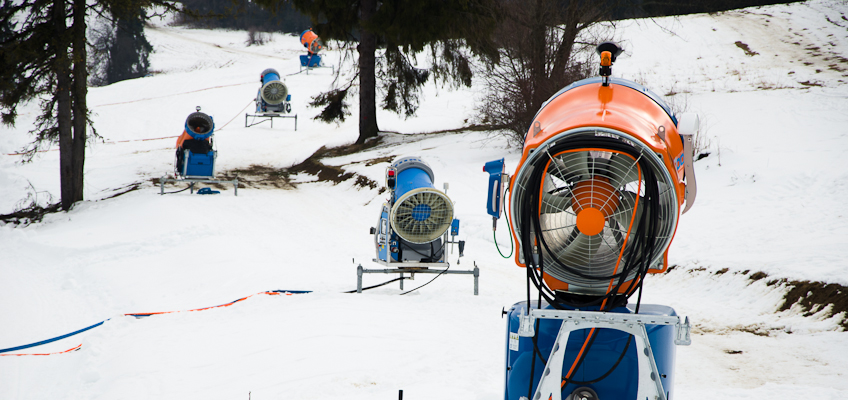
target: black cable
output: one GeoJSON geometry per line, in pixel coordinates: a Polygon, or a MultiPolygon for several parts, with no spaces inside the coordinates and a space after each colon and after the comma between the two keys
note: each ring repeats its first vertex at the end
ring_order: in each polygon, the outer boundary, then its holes
{"type": "MultiPolygon", "coordinates": [[[[626,354],[630,344],[633,337],[632,335],[628,335],[628,339],[624,349],[617,360],[613,365],[608,371],[598,378],[592,380],[586,381],[579,381],[566,379],[565,377],[561,377],[566,384],[585,385],[596,383],[604,379],[610,375],[618,366],[623,359],[626,354]]],[[[563,389],[565,386],[563,384],[563,389]]]]}
{"type": "MultiPolygon", "coordinates": [[[[536,286],[539,296],[539,308],[543,297],[553,307],[559,309],[573,308],[578,309],[596,305],[609,299],[609,309],[615,308],[639,290],[639,297],[636,308],[638,314],[641,301],[642,286],[653,257],[655,241],[659,228],[657,219],[651,217],[659,207],[659,191],[657,179],[652,168],[647,161],[641,159],[638,150],[618,140],[604,137],[576,137],[561,141],[550,148],[550,152],[557,153],[571,149],[584,148],[604,148],[628,154],[638,161],[643,174],[643,181],[645,186],[642,207],[637,212],[641,212],[640,223],[632,234],[628,248],[621,256],[621,270],[607,276],[593,276],[565,265],[555,257],[551,257],[555,264],[567,272],[586,279],[605,281],[617,280],[615,286],[603,296],[597,296],[591,300],[577,301],[575,297],[568,298],[561,296],[544,283],[545,254],[555,254],[550,249],[542,234],[539,210],[539,201],[538,192],[531,190],[526,192],[524,202],[529,206],[519,208],[518,213],[521,241],[526,244],[522,248],[527,270],[527,287],[528,309],[530,308],[530,282],[536,286]],[[632,273],[633,279],[624,282],[632,273]],[[538,258],[534,258],[534,248],[538,258]],[[627,287],[621,290],[626,283],[627,287]]],[[[547,162],[543,157],[532,164],[533,169],[525,186],[531,188],[541,187],[547,162]]],[[[599,378],[589,381],[576,381],[563,378],[565,383],[582,384],[595,383],[608,377],[618,366],[625,356],[633,337],[630,335],[624,349],[618,359],[608,371],[599,378]]],[[[534,369],[537,353],[543,362],[547,364],[538,347],[537,335],[533,337],[534,353],[531,365],[531,375],[527,398],[532,396],[534,369]]],[[[585,359],[597,335],[592,334],[582,354],[575,362],[573,370],[577,370],[585,359]]]]}
{"type": "Polygon", "coordinates": [[[429,281],[422,285],[406,292],[399,294],[401,295],[405,295],[412,292],[417,290],[427,285],[432,282],[437,278],[444,274],[449,270],[450,265],[448,264],[446,269],[442,271],[429,281]]]}
{"type": "MultiPolygon", "coordinates": [[[[579,381],[566,379],[563,375],[562,380],[569,384],[584,385],[596,383],[608,377],[618,366],[626,354],[633,337],[634,336],[630,335],[624,349],[617,360],[609,370],[598,378],[587,381],[579,381]]],[[[534,361],[535,359],[535,354],[539,353],[539,358],[546,366],[547,360],[541,355],[541,351],[538,347],[538,335],[536,335],[531,339],[534,346],[534,361]]],[[[587,349],[584,353],[588,352],[588,348],[591,346],[591,342],[587,347],[587,349]]],[[[538,329],[538,319],[537,321],[536,329],[538,329]]],[[[579,364],[575,369],[579,368],[579,364]]],[[[532,386],[532,379],[531,384],[532,386]]]]}
{"type": "MultiPolygon", "coordinates": [[[[396,281],[400,280],[407,279],[407,277],[399,277],[379,284],[367,287],[361,289],[361,291],[363,291],[383,286],[396,281]]],[[[343,292],[344,293],[356,293],[357,291],[356,289],[354,290],[343,292]]]]}
{"type": "MultiPolygon", "coordinates": [[[[636,272],[634,278],[641,279],[647,271],[647,264],[650,260],[657,229],[655,219],[647,218],[647,212],[658,207],[656,179],[650,166],[642,159],[639,166],[646,172],[642,175],[646,185],[646,202],[651,204],[643,204],[642,210],[645,223],[638,226],[629,250],[623,259],[625,267],[618,273],[606,276],[592,276],[565,265],[559,260],[553,257],[554,262],[565,271],[584,278],[602,281],[617,280],[615,288],[603,296],[599,296],[590,301],[577,302],[573,300],[569,301],[562,298],[544,284],[542,271],[536,271],[532,264],[536,264],[542,269],[545,263],[545,251],[552,254],[548,245],[541,233],[538,208],[538,192],[528,191],[526,202],[529,206],[518,210],[521,214],[522,241],[529,244],[534,238],[539,260],[534,262],[532,250],[535,246],[523,246],[528,266],[535,271],[530,271],[529,277],[545,299],[556,308],[560,308],[564,305],[575,308],[582,308],[599,304],[605,300],[614,300],[619,297],[614,303],[624,300],[633,294],[638,286],[631,281],[624,293],[619,295],[620,288],[625,284],[625,278],[636,272]],[[529,229],[531,222],[534,229],[529,229]],[[536,235],[529,235],[532,231],[536,235]]],[[[628,154],[638,161],[640,154],[636,149],[618,140],[602,137],[576,138],[565,140],[551,148],[550,151],[559,152],[574,148],[599,147],[606,148],[628,154]]],[[[540,187],[546,169],[539,164],[546,163],[546,159],[542,158],[535,162],[534,169],[528,181],[527,187],[540,187]]]]}
{"type": "Polygon", "coordinates": [[[191,189],[191,185],[189,185],[189,186],[183,189],[175,191],[168,192],[164,192],[161,194],[170,194],[179,193],[189,189],[190,187],[191,189]]]}
{"type": "MultiPolygon", "coordinates": [[[[534,334],[533,338],[534,344],[533,356],[531,360],[530,376],[528,388],[528,394],[527,398],[530,399],[532,398],[532,394],[533,384],[535,373],[535,363],[537,354],[541,359],[541,353],[535,345],[535,340],[538,335],[534,334]]],[[[535,323],[535,332],[538,332],[539,326],[539,320],[537,319],[535,323]]],[[[528,313],[530,305],[528,302],[528,313]]],[[[548,363],[543,360],[544,365],[548,363]]],[[[538,307],[541,307],[540,303],[538,307]]]]}

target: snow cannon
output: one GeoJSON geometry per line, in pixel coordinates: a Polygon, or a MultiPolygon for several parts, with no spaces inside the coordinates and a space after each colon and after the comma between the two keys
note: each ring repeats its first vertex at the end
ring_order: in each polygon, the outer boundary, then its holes
{"type": "Polygon", "coordinates": [[[454,251],[454,244],[458,246],[457,265],[464,254],[465,240],[458,240],[460,220],[454,218],[454,204],[447,195],[448,183],[443,183],[444,192],[434,188],[434,170],[418,156],[398,157],[385,171],[385,187],[391,196],[382,206],[377,226],[369,229],[373,236],[377,256],[372,260],[386,268],[379,269],[365,269],[361,264],[357,266],[357,292],[381,286],[389,282],[398,281],[402,291],[405,279],[413,280],[416,274],[435,274],[434,279],[410,291],[419,289],[442,275],[462,274],[474,276],[474,296],[479,294],[479,270],[475,264],[472,270],[451,269],[447,254],[454,251]],[[362,287],[363,275],[368,273],[399,274],[399,278],[366,288],[362,287]]]}
{"type": "Polygon", "coordinates": [[[320,52],[323,48],[323,43],[321,39],[310,28],[301,33],[300,38],[301,43],[307,50],[311,54],[316,54],[320,52]]]}
{"type": "Polygon", "coordinates": [[[260,76],[260,80],[262,84],[258,92],[255,100],[256,106],[256,113],[291,113],[291,103],[290,105],[291,96],[285,83],[281,80],[279,72],[271,68],[263,70],[260,76]]]}
{"type": "Polygon", "coordinates": [[[447,232],[451,229],[454,236],[458,234],[459,220],[453,218],[453,203],[447,195],[433,186],[434,174],[430,166],[419,157],[399,157],[386,171],[386,188],[392,193],[389,202],[383,204],[377,228],[372,228],[378,259],[383,263],[400,262],[443,262],[447,238],[447,232]]]}
{"type": "Polygon", "coordinates": [[[553,95],[540,108],[526,133],[521,157],[512,176],[504,173],[503,159],[487,163],[484,170],[490,174],[487,207],[495,225],[505,207],[512,239],[516,242],[515,264],[526,269],[528,284],[534,284],[537,294],[514,305],[508,313],[505,399],[596,399],[670,399],[673,395],[675,345],[689,345],[689,320],[682,320],[670,306],[631,304],[627,300],[644,285],[646,274],[666,272],[668,265],[668,248],[674,236],[680,214],[692,208],[697,190],[693,166],[693,136],[700,126],[697,114],[675,115],[657,94],[634,82],[611,77],[612,65],[622,50],[615,44],[607,41],[596,48],[601,59],[599,76],[574,82],[553,95]]]}
{"type": "Polygon", "coordinates": [[[300,55],[301,67],[311,68],[322,67],[322,61],[321,57],[318,53],[323,49],[324,45],[321,39],[310,28],[301,33],[300,38],[300,42],[307,50],[307,55],[300,55]]]}
{"type": "MultiPolygon", "coordinates": [[[[165,194],[164,187],[166,183],[171,182],[179,183],[184,182],[189,183],[190,193],[194,193],[194,184],[199,183],[233,183],[234,195],[237,195],[238,181],[237,177],[231,180],[215,180],[215,162],[218,154],[213,145],[213,138],[215,126],[213,118],[208,114],[201,112],[200,106],[186,118],[183,133],[177,138],[174,171],[173,177],[165,176],[161,177],[159,182],[160,188],[160,194],[165,194]]],[[[209,188],[198,189],[198,194],[207,194],[220,193],[209,188]]]]}
{"type": "Polygon", "coordinates": [[[212,138],[214,131],[214,123],[212,117],[200,111],[200,107],[196,107],[196,112],[191,113],[186,119],[183,135],[178,138],[177,145],[177,175],[189,178],[197,178],[201,179],[214,177],[214,168],[216,152],[212,147],[212,138]]]}

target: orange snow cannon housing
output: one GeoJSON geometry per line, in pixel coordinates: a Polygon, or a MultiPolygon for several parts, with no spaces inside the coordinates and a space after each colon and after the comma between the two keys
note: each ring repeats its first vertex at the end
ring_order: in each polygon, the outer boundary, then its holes
{"type": "Polygon", "coordinates": [[[310,54],[314,54],[320,52],[323,48],[323,43],[318,36],[310,29],[303,31],[300,37],[300,41],[302,45],[306,48],[310,54]]]}
{"type": "Polygon", "coordinates": [[[679,215],[692,207],[696,192],[693,162],[692,138],[699,125],[697,114],[685,114],[676,116],[661,98],[643,86],[623,79],[610,78],[611,66],[620,51],[616,46],[611,48],[598,48],[601,59],[601,76],[578,81],[562,89],[548,100],[537,113],[526,135],[521,160],[509,182],[510,222],[517,248],[515,259],[516,265],[540,270],[545,284],[552,290],[592,296],[602,296],[612,293],[631,295],[646,273],[661,273],[668,269],[667,251],[676,230],[679,215]]]}

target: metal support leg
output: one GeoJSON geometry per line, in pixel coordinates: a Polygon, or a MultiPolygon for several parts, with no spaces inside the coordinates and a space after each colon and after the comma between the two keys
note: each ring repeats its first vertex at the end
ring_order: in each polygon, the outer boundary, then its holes
{"type": "Polygon", "coordinates": [[[476,265],[476,261],[474,264],[473,274],[474,280],[474,294],[476,297],[479,293],[479,285],[478,281],[479,275],[479,269],[476,265]]]}
{"type": "Polygon", "coordinates": [[[164,195],[164,183],[166,178],[165,177],[161,177],[163,178],[160,178],[160,195],[164,195]]]}
{"type": "Polygon", "coordinates": [[[357,293],[362,293],[362,284],[363,268],[360,263],[357,268],[357,293]]]}
{"type": "MultiPolygon", "coordinates": [[[[439,274],[452,275],[457,274],[472,275],[474,279],[474,296],[479,295],[479,279],[480,271],[475,262],[473,270],[461,270],[449,269],[449,264],[445,263],[439,263],[435,269],[428,266],[422,266],[427,263],[419,263],[408,262],[402,263],[404,267],[379,269],[369,269],[363,268],[360,264],[357,268],[358,281],[361,281],[362,274],[371,273],[398,274],[401,279],[399,279],[399,289],[404,290],[404,279],[414,280],[416,274],[439,274]]],[[[382,260],[375,260],[373,261],[386,265],[390,264],[382,260]]]]}
{"type": "Polygon", "coordinates": [[[238,184],[238,179],[236,176],[234,179],[234,195],[237,196],[238,184]]]}
{"type": "Polygon", "coordinates": [[[194,194],[194,189],[193,191],[194,186],[194,182],[193,182],[191,183],[190,184],[190,193],[193,194],[194,194]]]}

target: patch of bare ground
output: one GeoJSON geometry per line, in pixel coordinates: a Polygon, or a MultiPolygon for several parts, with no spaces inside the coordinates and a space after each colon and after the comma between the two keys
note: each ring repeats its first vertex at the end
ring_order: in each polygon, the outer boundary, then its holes
{"type": "Polygon", "coordinates": [[[781,331],[784,329],[772,327],[770,328],[761,324],[741,325],[718,327],[695,323],[692,327],[692,332],[695,334],[707,334],[726,335],[732,332],[742,332],[765,337],[770,336],[771,332],[781,331]]]}
{"type": "Polygon", "coordinates": [[[17,226],[26,226],[30,224],[39,222],[43,219],[45,215],[52,213],[56,213],[61,211],[61,203],[56,203],[43,207],[37,204],[32,204],[8,214],[0,214],[0,221],[17,226]]]}
{"type": "MultiPolygon", "coordinates": [[[[351,172],[347,172],[340,166],[335,166],[324,164],[321,160],[328,157],[337,157],[356,153],[377,146],[381,141],[379,137],[362,144],[354,144],[329,148],[323,146],[301,163],[297,164],[286,169],[288,174],[294,174],[303,173],[314,176],[318,182],[331,182],[335,185],[350,179],[355,179],[354,185],[360,188],[376,189],[380,185],[375,181],[365,176],[351,172]]],[[[373,165],[380,162],[389,161],[392,157],[385,157],[383,158],[366,161],[366,165],[373,165]]],[[[381,193],[385,188],[380,188],[381,193]]]]}
{"type": "MultiPolygon", "coordinates": [[[[506,127],[502,125],[482,124],[472,124],[459,128],[449,129],[434,131],[427,132],[415,133],[415,135],[429,135],[451,133],[459,133],[473,131],[489,131],[496,130],[505,129],[506,127]]],[[[402,134],[404,133],[395,131],[381,131],[385,133],[402,134]]]]}
{"type": "Polygon", "coordinates": [[[113,190],[117,192],[107,197],[101,199],[99,200],[103,200],[115,198],[133,191],[139,190],[144,182],[135,182],[113,190]]]}
{"type": "Polygon", "coordinates": [[[745,52],[746,55],[751,56],[759,55],[759,53],[751,50],[748,45],[740,41],[736,41],[735,44],[736,46],[745,52]]]}
{"type": "MultiPolygon", "coordinates": [[[[234,180],[237,176],[240,188],[290,189],[295,188],[290,179],[287,171],[268,166],[254,164],[246,168],[240,168],[224,172],[221,176],[222,180],[234,180]]],[[[213,186],[229,186],[229,184],[224,185],[220,184],[213,184],[213,186]]]]}
{"type": "MultiPolygon", "coordinates": [[[[310,156],[302,162],[287,168],[276,168],[268,166],[255,165],[245,168],[227,171],[220,175],[222,179],[232,180],[236,175],[239,180],[239,187],[271,189],[296,189],[299,183],[330,182],[335,185],[353,179],[353,184],[359,188],[377,189],[380,185],[375,181],[365,176],[350,172],[346,172],[342,166],[337,166],[324,164],[321,160],[325,158],[342,156],[352,154],[375,147],[381,143],[380,137],[369,141],[364,144],[353,144],[329,148],[321,147],[310,156]],[[291,177],[297,174],[313,175],[316,179],[305,182],[296,182],[291,177]]],[[[388,156],[353,163],[364,163],[368,166],[384,162],[390,162],[395,156],[388,156]]],[[[211,184],[211,186],[217,187],[222,185],[211,184]]],[[[381,193],[386,189],[380,188],[381,193]]]]}
{"type": "MultiPolygon", "coordinates": [[[[383,144],[383,136],[378,136],[377,138],[371,139],[362,144],[352,144],[330,148],[322,147],[301,163],[285,169],[286,173],[290,175],[302,173],[315,176],[317,182],[330,182],[337,184],[355,178],[354,185],[360,188],[379,189],[379,193],[383,193],[386,189],[377,182],[365,176],[350,172],[346,172],[342,167],[347,165],[364,163],[366,167],[381,163],[389,163],[397,156],[391,155],[360,161],[356,161],[339,166],[327,165],[320,161],[324,159],[349,155],[373,148],[383,144]]],[[[499,128],[495,126],[482,124],[484,125],[471,125],[459,128],[420,133],[414,134],[415,136],[465,132],[470,131],[486,131],[499,128]]],[[[382,131],[382,133],[402,134],[398,132],[382,131]]]]}
{"type": "MultiPolygon", "coordinates": [[[[47,214],[62,212],[61,202],[50,204],[51,197],[48,196],[48,204],[44,206],[39,205],[35,196],[31,194],[21,202],[25,206],[19,206],[14,212],[7,214],[0,214],[0,222],[11,224],[17,226],[25,226],[42,221],[47,214]]],[[[114,193],[97,201],[115,198],[128,193],[141,189],[144,181],[139,181],[114,189],[108,189],[103,191],[110,191],[114,193]]]]}
{"type": "MultiPolygon", "coordinates": [[[[820,311],[826,307],[830,306],[829,313],[833,315],[841,313],[848,315],[848,287],[837,284],[828,284],[820,282],[806,281],[794,281],[780,280],[773,283],[776,284],[783,284],[791,288],[784,297],[786,300],[780,310],[781,311],[787,310],[796,304],[800,305],[805,311],[805,316],[809,316],[820,311]]],[[[848,318],[843,318],[841,325],[843,329],[848,330],[848,318]]]]}
{"type": "MultiPolygon", "coordinates": [[[[839,323],[843,330],[848,331],[848,287],[839,284],[805,280],[769,279],[769,274],[759,271],[751,273],[750,269],[740,272],[732,272],[731,274],[740,274],[746,277],[753,283],[767,278],[766,285],[783,288],[785,291],[783,295],[784,302],[776,311],[786,311],[797,305],[804,311],[804,316],[809,317],[824,310],[828,313],[824,317],[829,318],[842,313],[842,319],[839,323]]],[[[768,336],[768,330],[762,326],[734,327],[732,330],[747,332],[757,335],[768,336]]],[[[701,273],[706,273],[719,276],[729,273],[727,268],[711,272],[702,267],[687,270],[690,274],[701,273]]],[[[669,270],[678,269],[677,265],[672,265],[669,270]]]]}

